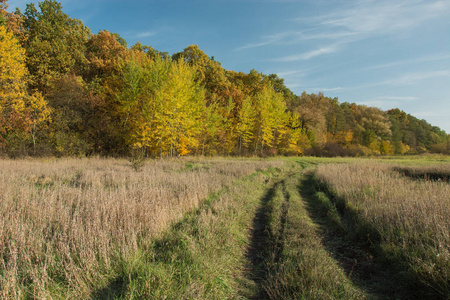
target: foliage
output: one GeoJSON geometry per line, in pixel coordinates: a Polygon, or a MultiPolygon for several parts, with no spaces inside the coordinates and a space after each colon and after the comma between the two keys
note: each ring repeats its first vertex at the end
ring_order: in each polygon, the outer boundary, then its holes
{"type": "Polygon", "coordinates": [[[24,15],[24,26],[29,35],[24,45],[27,56],[27,66],[31,76],[33,87],[37,88],[45,92],[52,79],[59,77],[59,75],[72,72],[79,72],[86,64],[85,51],[86,53],[86,43],[90,34],[90,30],[83,25],[81,21],[71,18],[63,12],[61,4],[53,0],[46,0],[39,3],[40,13],[33,3],[27,5],[24,15]]]}
{"type": "Polygon", "coordinates": [[[7,31],[5,26],[0,26],[0,148],[4,148],[11,155],[16,155],[26,153],[27,144],[31,138],[34,152],[36,155],[36,144],[39,137],[38,132],[46,127],[51,120],[51,110],[48,106],[47,102],[39,92],[35,92],[30,95],[27,91],[27,83],[26,79],[27,71],[25,64],[25,59],[24,50],[10,31],[7,31]]]}
{"type": "Polygon", "coordinates": [[[136,149],[143,149],[146,156],[210,155],[300,155],[341,156],[408,154],[418,154],[427,152],[450,153],[450,137],[444,131],[397,109],[387,111],[346,102],[340,104],[337,98],[326,97],[321,93],[295,95],[276,74],[265,75],[255,70],[246,73],[224,69],[220,63],[205,53],[196,45],[189,45],[183,51],[170,55],[138,42],[129,49],[125,40],[117,34],[104,30],[94,34],[79,20],[70,17],[63,12],[61,4],[53,0],[39,1],[39,10],[32,4],[28,4],[25,12],[7,13],[7,0],[0,0],[1,41],[0,140],[3,150],[23,155],[51,154],[62,155],[129,155],[136,149]]]}
{"type": "Polygon", "coordinates": [[[347,218],[346,230],[369,243],[375,256],[391,269],[401,286],[414,290],[414,297],[419,299],[423,298],[446,299],[450,291],[450,285],[448,279],[450,266],[448,229],[450,225],[449,193],[450,187],[446,181],[442,181],[449,173],[448,165],[443,164],[432,167],[393,167],[386,164],[373,162],[360,162],[351,164],[332,164],[319,166],[316,175],[333,197],[333,201],[343,217],[347,218]],[[407,175],[413,178],[422,176],[428,180],[417,181],[401,175],[407,175]],[[395,173],[392,169],[400,171],[395,173]]]}

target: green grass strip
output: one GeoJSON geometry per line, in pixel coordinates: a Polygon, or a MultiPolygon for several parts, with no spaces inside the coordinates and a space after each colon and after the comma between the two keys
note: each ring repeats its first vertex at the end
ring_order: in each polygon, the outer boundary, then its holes
{"type": "Polygon", "coordinates": [[[91,298],[124,299],[232,299],[241,298],[240,294],[252,294],[256,286],[247,277],[246,260],[246,250],[248,246],[248,229],[251,223],[260,198],[264,192],[266,182],[281,170],[269,169],[268,171],[256,173],[243,179],[238,180],[231,186],[209,197],[199,209],[186,215],[182,221],[176,224],[159,239],[148,243],[142,243],[142,249],[136,257],[122,258],[116,270],[117,276],[111,279],[105,286],[94,293],[91,298]]]}
{"type": "MultiPolygon", "coordinates": [[[[302,185],[302,181],[305,177],[304,173],[290,175],[281,181],[273,198],[270,228],[272,247],[266,263],[268,272],[267,277],[263,284],[268,298],[273,299],[365,299],[370,297],[351,281],[339,264],[325,248],[322,241],[322,236],[318,226],[310,217],[310,208],[308,202],[301,197],[300,190],[303,194],[310,192],[311,187],[302,185]]],[[[318,205],[328,205],[319,202],[318,205]]]]}

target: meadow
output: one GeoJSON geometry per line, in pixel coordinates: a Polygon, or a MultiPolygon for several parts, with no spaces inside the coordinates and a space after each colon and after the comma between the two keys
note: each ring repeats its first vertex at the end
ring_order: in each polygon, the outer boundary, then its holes
{"type": "Polygon", "coordinates": [[[141,170],[125,159],[88,158],[0,160],[0,299],[322,299],[449,299],[450,243],[450,187],[447,179],[450,172],[450,160],[446,156],[385,159],[303,158],[248,159],[228,158],[189,158],[146,161],[141,170]]]}
{"type": "Polygon", "coordinates": [[[135,172],[127,160],[103,159],[58,159],[46,161],[40,160],[0,160],[0,258],[0,287],[2,298],[20,298],[25,297],[50,298],[54,293],[77,298],[90,292],[93,286],[100,284],[122,260],[133,257],[142,243],[160,234],[169,224],[182,218],[185,213],[193,209],[210,194],[228,185],[235,179],[262,169],[282,164],[274,161],[212,160],[181,161],[177,160],[147,162],[141,172],[135,172]]]}
{"type": "Polygon", "coordinates": [[[393,166],[383,163],[364,162],[351,164],[331,164],[318,166],[315,176],[332,200],[337,212],[336,221],[343,231],[360,239],[366,236],[372,249],[378,257],[383,259],[385,264],[398,271],[396,280],[408,285],[423,285],[425,290],[429,288],[435,292],[426,291],[420,296],[426,298],[439,295],[443,297],[450,295],[449,285],[450,271],[450,186],[447,179],[450,173],[450,165],[431,166],[393,166]]]}

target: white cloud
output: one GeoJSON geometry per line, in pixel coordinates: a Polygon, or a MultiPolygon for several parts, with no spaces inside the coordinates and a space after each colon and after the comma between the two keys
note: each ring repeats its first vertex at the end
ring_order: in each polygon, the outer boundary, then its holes
{"type": "Polygon", "coordinates": [[[411,114],[419,118],[434,117],[447,117],[449,116],[449,112],[448,111],[438,110],[440,111],[435,110],[433,111],[420,111],[414,112],[411,114]]]}
{"type": "Polygon", "coordinates": [[[408,30],[412,30],[420,25],[424,22],[439,16],[446,16],[450,10],[450,1],[438,1],[420,0],[422,1],[400,0],[395,1],[389,0],[366,0],[357,2],[351,7],[335,11],[329,14],[325,14],[317,17],[302,19],[297,20],[301,22],[305,21],[312,23],[318,33],[310,35],[315,38],[320,36],[327,37],[327,33],[331,37],[337,33],[355,36],[359,39],[371,36],[391,34],[408,30]]]}
{"type": "Polygon", "coordinates": [[[440,71],[435,71],[413,72],[404,74],[398,77],[393,78],[386,80],[350,87],[347,89],[352,90],[357,90],[381,86],[404,86],[416,84],[422,81],[433,78],[446,77],[450,77],[450,70],[442,70],[440,71]]]}
{"type": "Polygon", "coordinates": [[[135,34],[136,37],[139,38],[144,38],[148,37],[155,36],[157,33],[153,31],[143,31],[145,32],[140,32],[135,34]]]}
{"type": "Polygon", "coordinates": [[[360,101],[358,101],[359,104],[363,104],[363,105],[379,107],[385,109],[389,109],[403,105],[404,102],[408,102],[417,100],[418,98],[417,97],[407,96],[378,96],[366,100],[360,101]]]}
{"type": "Polygon", "coordinates": [[[281,58],[274,59],[274,61],[283,62],[289,62],[303,60],[308,60],[314,57],[326,54],[334,53],[338,51],[340,49],[339,48],[338,44],[335,44],[323,47],[322,47],[318,49],[303,53],[295,55],[281,57],[281,58]]]}
{"type": "MultiPolygon", "coordinates": [[[[425,22],[434,18],[447,16],[450,12],[450,1],[438,0],[356,0],[347,2],[344,8],[335,10],[331,13],[325,13],[321,15],[312,17],[300,17],[285,24],[290,28],[272,35],[263,36],[260,42],[250,43],[238,48],[240,50],[272,45],[291,44],[301,44],[309,40],[338,41],[342,46],[360,40],[377,36],[411,32],[425,22]],[[296,23],[299,29],[295,29],[296,23]]],[[[279,61],[291,61],[307,59],[320,55],[334,53],[339,49],[330,50],[328,46],[313,51],[298,55],[287,56],[279,61]]]]}
{"type": "Polygon", "coordinates": [[[432,56],[428,56],[417,58],[410,59],[391,62],[378,65],[366,68],[363,70],[372,70],[377,69],[388,68],[409,64],[407,65],[413,64],[442,60],[450,59],[450,55],[434,55],[432,56]]]}
{"type": "Polygon", "coordinates": [[[338,91],[344,90],[344,88],[342,87],[336,87],[332,88],[315,88],[310,90],[312,90],[321,92],[325,92],[338,91]]]}
{"type": "Polygon", "coordinates": [[[391,79],[393,80],[384,81],[383,84],[396,85],[410,85],[427,79],[439,77],[450,77],[450,70],[443,70],[439,71],[417,72],[405,74],[397,78],[391,79]]]}
{"type": "Polygon", "coordinates": [[[277,74],[280,78],[284,78],[290,76],[290,77],[294,75],[296,75],[296,77],[300,76],[304,76],[304,72],[302,71],[283,71],[281,72],[275,72],[275,74],[277,74]]]}
{"type": "Polygon", "coordinates": [[[237,48],[236,50],[241,50],[255,48],[261,47],[269,45],[275,45],[287,40],[290,37],[297,34],[296,32],[291,31],[288,31],[284,32],[280,32],[276,34],[264,36],[261,42],[252,43],[248,43],[243,46],[237,48]]]}

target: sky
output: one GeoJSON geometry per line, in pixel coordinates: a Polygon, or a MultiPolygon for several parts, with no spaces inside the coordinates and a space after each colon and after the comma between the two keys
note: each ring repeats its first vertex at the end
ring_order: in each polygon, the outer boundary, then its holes
{"type": "MultiPolygon", "coordinates": [[[[326,97],[337,98],[341,102],[353,102],[386,110],[397,107],[450,133],[450,0],[227,0],[62,0],[63,11],[71,17],[81,20],[94,33],[104,30],[120,34],[130,46],[138,42],[172,54],[181,51],[189,45],[197,45],[209,56],[213,56],[225,69],[246,72],[254,69],[265,74],[278,74],[295,94],[323,92],[326,97]]],[[[27,3],[39,3],[31,0],[9,0],[10,12],[17,7],[23,12],[27,3]]]]}

